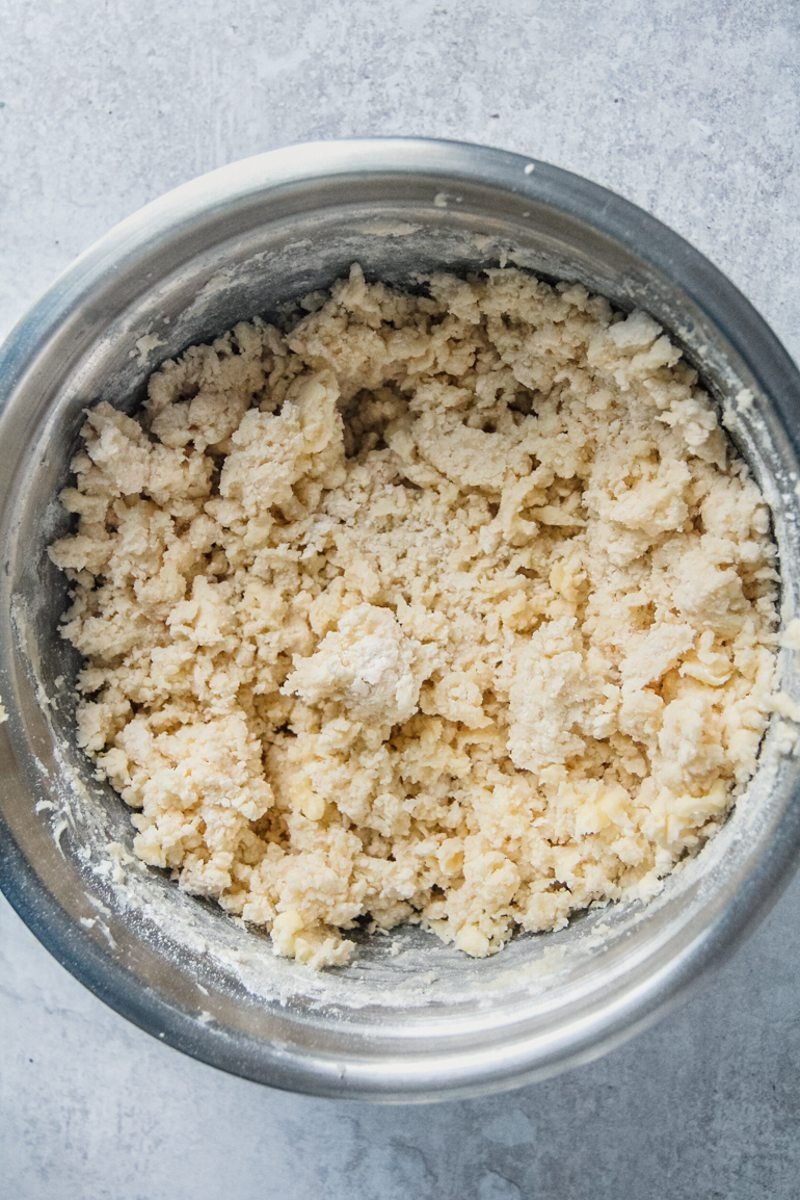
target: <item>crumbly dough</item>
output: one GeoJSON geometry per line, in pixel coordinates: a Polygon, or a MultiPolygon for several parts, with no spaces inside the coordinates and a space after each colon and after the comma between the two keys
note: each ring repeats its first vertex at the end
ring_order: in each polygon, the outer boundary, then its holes
{"type": "Polygon", "coordinates": [[[411,295],[366,281],[356,266],[346,280],[304,302],[305,315],[286,333],[255,320],[165,363],[151,378],[144,411],[134,420],[103,401],[89,411],[63,504],[78,517],[76,533],[53,544],[51,557],[73,583],[62,633],[86,659],[77,684],[79,741],[134,812],[136,854],[249,922],[269,929],[277,952],[317,966],[346,963],[353,946],[341,933],[366,918],[375,929],[413,920],[475,957],[497,951],[515,930],[557,930],[575,910],[628,895],[645,897],[680,858],[711,835],[754,768],[772,688],[776,639],[776,556],[765,502],[721,430],[696,374],[653,320],[639,311],[625,317],[578,285],[548,285],[516,270],[493,270],[468,280],[437,274],[411,295]]]}

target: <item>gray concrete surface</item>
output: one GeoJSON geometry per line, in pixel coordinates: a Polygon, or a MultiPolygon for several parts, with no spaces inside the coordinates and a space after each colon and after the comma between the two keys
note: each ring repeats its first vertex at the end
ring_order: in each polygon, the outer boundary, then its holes
{"type": "MultiPolygon", "coordinates": [[[[112,223],[175,183],[235,158],[300,139],[370,133],[416,133],[485,141],[548,159],[612,186],[671,224],[713,258],[749,295],[795,354],[800,353],[800,160],[798,156],[800,9],[790,0],[641,2],[418,0],[238,0],[0,2],[0,331],[4,331],[60,268],[112,223]]],[[[637,1200],[794,1198],[800,1195],[800,881],[796,882],[752,939],[697,997],[651,1032],[589,1067],[507,1096],[426,1108],[383,1109],[285,1096],[217,1073],[155,1042],[102,1006],[53,962],[4,903],[0,908],[0,1196],[24,1200],[150,1200],[398,1198],[637,1200]]]]}

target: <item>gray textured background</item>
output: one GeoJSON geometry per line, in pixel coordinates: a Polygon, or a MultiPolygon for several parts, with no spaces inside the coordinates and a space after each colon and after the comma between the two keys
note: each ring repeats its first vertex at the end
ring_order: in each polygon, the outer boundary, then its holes
{"type": "MultiPolygon", "coordinates": [[[[796,356],[800,351],[800,167],[798,163],[800,10],[792,0],[642,3],[415,0],[239,0],[0,2],[0,333],[70,259],[117,220],[174,184],[238,157],[296,140],[364,133],[428,134],[490,142],[580,171],[649,208],[710,255],[754,301],[796,356]]],[[[210,1200],[396,1198],[623,1200],[794,1198],[800,1195],[800,880],[796,882],[750,942],[690,1003],[651,1032],[592,1066],[503,1097],[422,1108],[383,1109],[285,1096],[220,1074],[157,1043],[102,1006],[49,958],[6,905],[0,903],[0,1196],[38,1200],[210,1200]]]]}

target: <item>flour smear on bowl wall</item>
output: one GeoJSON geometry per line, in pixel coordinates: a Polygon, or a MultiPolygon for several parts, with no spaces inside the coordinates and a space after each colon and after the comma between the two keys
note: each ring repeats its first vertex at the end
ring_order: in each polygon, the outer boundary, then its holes
{"type": "MultiPolygon", "coordinates": [[[[0,880],[30,928],[75,975],[126,1016],[199,1059],[274,1085],[328,1095],[428,1099],[537,1079],[605,1050],[645,1025],[753,924],[787,876],[800,841],[794,750],[797,689],[791,618],[798,610],[797,371],[757,313],[703,257],[644,213],[579,177],[499,151],[449,143],[381,140],[289,148],[214,172],[142,210],[81,258],[10,336],[0,358],[0,542],[0,689],[9,717],[0,729],[0,880]],[[64,488],[90,543],[109,538],[109,565],[148,561],[135,526],[147,508],[149,535],[175,544],[162,576],[129,578],[127,615],[136,627],[175,567],[187,586],[151,618],[157,631],[177,607],[160,672],[141,672],[138,698],[119,690],[118,728],[106,740],[110,678],[122,664],[85,642],[86,665],[58,629],[71,600],[97,602],[87,573],[69,585],[47,550],[77,529],[57,497],[64,488]],[[178,776],[177,730],[226,718],[224,706],[247,672],[271,760],[250,812],[203,798],[178,776]],[[253,392],[216,449],[198,446],[215,408],[170,394],[163,369],[162,432],[140,438],[149,376],[245,322],[240,354],[205,351],[210,369],[256,371],[253,392]],[[663,556],[664,590],[653,589],[623,646],[606,638],[612,601],[587,625],[591,595],[636,572],[635,542],[655,537],[709,549],[727,536],[734,556],[685,579],[663,556]],[[682,763],[683,731],[645,733],[643,769],[621,723],[645,718],[621,695],[628,686],[652,707],[713,692],[712,726],[727,709],[734,752],[712,767],[705,725],[682,763]],[[480,274],[488,264],[571,285],[563,292],[537,288],[529,362],[514,316],[488,312],[505,284],[480,274]],[[438,551],[433,591],[405,596],[401,566],[391,594],[359,538],[372,521],[372,555],[394,528],[409,548],[408,581],[431,578],[430,545],[438,551]],[[650,378],[655,408],[636,435],[654,442],[635,471],[607,484],[639,455],[610,429],[626,383],[642,407],[650,378]],[[299,592],[284,615],[282,585],[256,574],[251,611],[236,600],[233,575],[252,576],[255,553],[275,570],[277,529],[299,592]],[[253,663],[235,658],[245,619],[263,625],[247,636],[263,659],[273,634],[298,633],[258,699],[253,663]],[[618,829],[637,778],[650,779],[685,800],[679,815],[650,805],[651,824],[618,829]],[[325,358],[327,312],[342,344],[377,337],[354,379],[325,358]],[[245,507],[273,483],[281,446],[290,494],[257,529],[245,507]],[[591,908],[541,936],[591,894],[643,895],[694,840],[655,896],[591,908]],[[213,504],[194,532],[214,533],[199,570],[179,561],[199,501],[213,504]],[[752,780],[743,787],[767,705],[767,660],[776,650],[779,687],[752,780]],[[299,862],[337,862],[318,842],[339,837],[350,871],[292,872],[291,831],[299,862]],[[157,790],[153,759],[123,746],[144,720],[172,789],[157,790]],[[424,909],[429,930],[405,922],[386,935],[348,926],[357,908],[386,924],[424,909]],[[264,434],[295,422],[260,475],[244,465],[264,434]],[[751,613],[752,655],[737,636],[703,623],[751,613]],[[769,641],[776,543],[783,645],[769,641]],[[270,356],[282,358],[279,405],[258,373],[270,356]],[[225,845],[226,829],[252,827],[251,860],[225,845]],[[82,668],[102,686],[82,696],[102,711],[75,713],[82,668]],[[382,302],[350,272],[354,263],[393,290],[382,302]],[[174,653],[188,642],[197,668],[187,692],[174,653]],[[480,281],[441,292],[419,280],[444,273],[480,281]],[[130,493],[117,477],[116,441],[138,481],[130,493]],[[606,371],[610,379],[592,407],[581,380],[606,371]],[[662,683],[647,682],[662,624],[675,641],[658,647],[662,683]],[[537,384],[535,369],[562,357],[564,378],[537,384]],[[381,647],[381,669],[366,678],[364,638],[381,647]],[[386,363],[386,339],[393,337],[413,372],[386,363]],[[393,850],[404,838],[414,860],[405,880],[393,850]],[[347,965],[317,972],[284,954],[320,963],[350,956],[347,965]],[[394,912],[381,879],[367,877],[381,861],[397,898],[394,912]],[[258,868],[262,852],[280,860],[272,885],[258,868]],[[692,612],[692,594],[711,580],[707,611],[692,612]],[[505,804],[477,803],[502,776],[505,804]],[[247,918],[226,920],[214,898],[217,891],[247,918]],[[480,396],[475,362],[501,386],[480,396]],[[333,796],[325,787],[342,760],[349,774],[333,796]],[[604,738],[618,747],[606,763],[590,765],[604,738]],[[564,678],[559,721],[546,701],[564,678]],[[194,845],[179,841],[205,804],[194,845]],[[566,785],[567,768],[578,762],[583,789],[566,785]],[[108,777],[143,808],[123,805],[98,765],[108,777]],[[529,781],[535,774],[544,805],[534,812],[529,781]],[[719,416],[736,445],[722,454],[719,416]],[[383,330],[382,303],[401,314],[383,330]],[[223,639],[218,663],[203,637],[223,639]],[[381,481],[377,459],[401,474],[381,481]],[[610,658],[609,695],[597,693],[610,658]],[[380,804],[371,771],[384,772],[380,804]],[[703,504],[719,486],[728,502],[703,504]],[[284,332],[267,335],[254,313],[284,332]],[[131,556],[118,545],[127,521],[131,556]],[[324,300],[337,279],[342,302],[324,300]],[[279,951],[268,941],[274,911],[279,951]]],[[[243,740],[224,739],[239,802],[258,780],[259,732],[242,723],[243,740]]],[[[103,618],[74,611],[72,633],[102,639],[103,618]]],[[[150,664],[152,627],[137,648],[150,664]]]]}

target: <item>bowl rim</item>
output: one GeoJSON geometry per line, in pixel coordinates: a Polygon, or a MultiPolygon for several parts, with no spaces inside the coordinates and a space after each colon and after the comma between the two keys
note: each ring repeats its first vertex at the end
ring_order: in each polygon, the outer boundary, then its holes
{"type": "MultiPolygon", "coordinates": [[[[170,190],[112,228],[74,261],[10,331],[0,351],[0,414],[30,363],[52,339],[74,309],[106,275],[111,264],[131,259],[154,241],[253,194],[266,197],[279,188],[357,172],[360,176],[394,174],[487,185],[497,192],[512,191],[581,219],[678,283],[702,312],[736,347],[747,346],[746,362],[767,392],[780,388],[800,398],[800,375],[790,357],[759,314],[724,274],[680,235],[625,198],[574,173],[530,157],[478,144],[429,138],[377,137],[300,143],[233,162],[170,190]]],[[[0,813],[0,887],[20,917],[57,961],[107,1005],[144,1030],[193,1057],[241,1077],[308,1094],[383,1100],[426,1100],[475,1095],[520,1085],[596,1057],[650,1025],[756,924],[789,879],[800,842],[800,820],[785,821],[769,852],[770,868],[753,879],[654,975],[598,1007],[590,1022],[576,1020],[546,1047],[518,1042],[499,1055],[436,1053],[383,1081],[378,1063],[358,1061],[335,1068],[307,1048],[302,1057],[283,1054],[279,1065],[262,1042],[260,1054],[243,1054],[241,1039],[220,1028],[203,1027],[137,981],[114,957],[77,930],[55,898],[42,886],[0,813]]]]}

